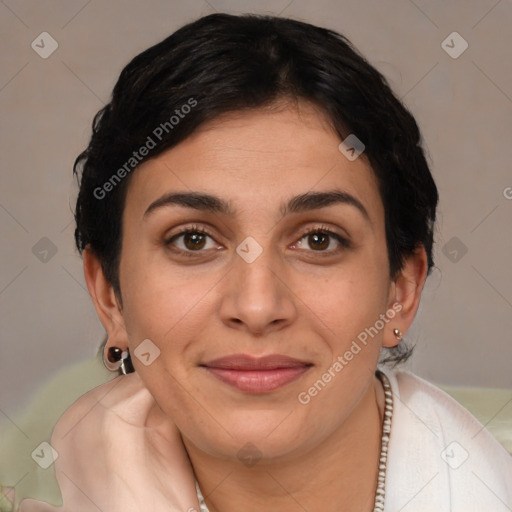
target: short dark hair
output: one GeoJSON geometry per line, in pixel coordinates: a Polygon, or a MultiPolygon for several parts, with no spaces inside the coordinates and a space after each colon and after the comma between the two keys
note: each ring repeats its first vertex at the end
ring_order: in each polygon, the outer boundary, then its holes
{"type": "MultiPolygon", "coordinates": [[[[438,193],[422,148],[419,128],[412,115],[391,90],[385,78],[359,54],[347,38],[334,31],[292,19],[251,14],[239,16],[218,13],[206,16],[184,26],[162,41],[136,56],[122,71],[113,91],[111,101],[95,115],[90,145],[75,159],[74,170],[80,185],[75,212],[75,242],[80,253],[88,246],[100,260],[106,277],[120,297],[119,268],[122,234],[122,218],[127,188],[134,169],[142,162],[156,156],[178,144],[204,123],[226,113],[271,106],[281,100],[308,100],[323,111],[342,140],[352,133],[365,144],[364,152],[377,178],[385,212],[385,225],[390,277],[394,277],[403,267],[404,259],[422,245],[426,250],[429,275],[433,265],[433,235],[438,193]],[[143,147],[151,147],[144,156],[136,152],[143,147]]],[[[386,360],[398,362],[408,357],[410,350],[401,343],[386,360]]]]}

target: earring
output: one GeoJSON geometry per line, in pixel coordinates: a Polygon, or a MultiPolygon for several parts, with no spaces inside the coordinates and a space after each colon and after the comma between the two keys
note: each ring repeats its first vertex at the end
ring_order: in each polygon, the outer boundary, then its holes
{"type": "Polygon", "coordinates": [[[403,337],[402,332],[398,329],[395,328],[393,331],[393,332],[396,337],[398,341],[401,341],[403,337]]]}
{"type": "Polygon", "coordinates": [[[130,355],[128,350],[123,351],[117,347],[109,347],[105,346],[103,353],[103,361],[104,365],[109,371],[113,372],[117,372],[123,375],[125,375],[134,371],[131,361],[130,355]]]}

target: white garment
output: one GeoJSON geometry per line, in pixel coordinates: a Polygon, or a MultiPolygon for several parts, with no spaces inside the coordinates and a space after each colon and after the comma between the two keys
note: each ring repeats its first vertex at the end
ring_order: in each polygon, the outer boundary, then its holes
{"type": "Polygon", "coordinates": [[[394,407],[389,446],[387,469],[385,510],[391,512],[512,512],[512,457],[472,415],[442,390],[408,372],[384,372],[389,378],[394,397],[394,407]]]}
{"type": "MultiPolygon", "coordinates": [[[[154,400],[135,373],[120,377],[96,388],[79,399],[66,411],[55,427],[51,442],[59,455],[55,463],[57,477],[63,497],[63,506],[58,508],[32,499],[23,500],[18,512],[127,512],[193,512],[199,510],[193,471],[176,427],[167,425],[159,431],[145,427],[145,421],[154,400]]],[[[390,380],[394,398],[394,407],[388,455],[385,512],[512,512],[512,458],[506,451],[476,419],[443,391],[410,373],[384,371],[390,380]]]]}

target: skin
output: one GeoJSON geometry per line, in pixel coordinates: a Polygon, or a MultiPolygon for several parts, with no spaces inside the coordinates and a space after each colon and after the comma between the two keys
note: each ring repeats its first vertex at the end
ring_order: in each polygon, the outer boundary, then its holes
{"type": "Polygon", "coordinates": [[[373,172],[364,155],[351,162],[338,150],[340,140],[323,115],[308,102],[226,115],[204,125],[179,145],[142,164],[132,176],[126,198],[120,268],[121,305],[92,250],[84,253],[84,268],[89,291],[109,338],[108,345],[132,351],[147,338],[162,352],[148,367],[132,356],[133,365],[156,401],[146,423],[165,431],[165,425],[177,425],[210,511],[340,511],[372,511],[376,485],[383,410],[383,389],[374,374],[381,348],[397,345],[394,327],[405,333],[415,317],[427,271],[425,250],[418,248],[395,279],[390,279],[384,227],[384,209],[373,172]],[[280,353],[312,364],[300,378],[271,393],[249,394],[222,383],[198,364],[236,352],[260,356],[280,353]],[[397,302],[403,309],[306,405],[299,403],[298,394],[309,389],[363,331],[397,302]],[[281,216],[280,205],[296,195],[337,189],[350,194],[360,201],[368,213],[369,221],[352,205],[340,203],[313,210],[281,216]],[[236,214],[228,215],[169,205],[145,213],[150,205],[170,191],[210,193],[229,202],[236,214]],[[237,254],[236,247],[249,235],[263,248],[257,260],[249,264],[237,254]],[[182,237],[172,238],[193,225],[209,230],[199,253],[182,237]],[[316,241],[305,230],[324,227],[350,240],[346,248],[333,237],[316,241]],[[249,468],[236,455],[250,442],[262,458],[249,468]]]}

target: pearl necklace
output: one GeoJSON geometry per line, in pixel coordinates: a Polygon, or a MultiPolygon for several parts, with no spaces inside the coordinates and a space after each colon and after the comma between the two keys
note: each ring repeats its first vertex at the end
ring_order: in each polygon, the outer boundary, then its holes
{"type": "MultiPolygon", "coordinates": [[[[385,490],[385,486],[387,462],[388,447],[391,429],[391,423],[393,411],[393,394],[389,380],[383,372],[377,370],[376,375],[381,382],[384,390],[385,397],[384,416],[381,441],[381,448],[379,460],[378,479],[373,512],[384,512],[385,490]]],[[[197,495],[201,512],[209,512],[204,500],[202,493],[196,480],[195,482],[197,495]]]]}
{"type": "Polygon", "coordinates": [[[382,371],[377,371],[377,376],[381,382],[384,390],[385,397],[384,416],[381,441],[381,449],[379,461],[378,480],[374,506],[373,512],[384,512],[385,490],[386,471],[387,465],[388,446],[390,437],[391,427],[391,423],[393,412],[393,395],[390,383],[388,378],[382,371]]]}

